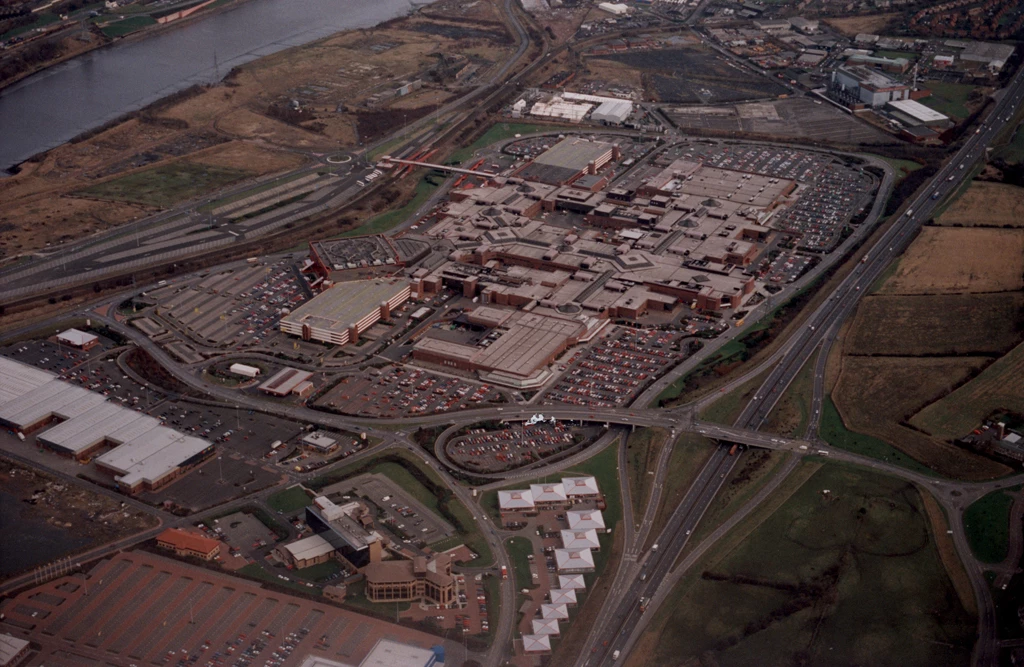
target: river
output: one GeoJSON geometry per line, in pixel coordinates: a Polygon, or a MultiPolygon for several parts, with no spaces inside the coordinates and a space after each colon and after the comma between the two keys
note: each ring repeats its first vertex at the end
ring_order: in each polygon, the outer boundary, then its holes
{"type": "Polygon", "coordinates": [[[120,42],[86,54],[32,76],[0,92],[0,170],[10,167],[36,154],[62,144],[81,133],[194,84],[218,81],[235,66],[290,47],[301,45],[347,29],[369,27],[406,13],[414,7],[409,0],[251,0],[239,6],[150,37],[120,42]]]}

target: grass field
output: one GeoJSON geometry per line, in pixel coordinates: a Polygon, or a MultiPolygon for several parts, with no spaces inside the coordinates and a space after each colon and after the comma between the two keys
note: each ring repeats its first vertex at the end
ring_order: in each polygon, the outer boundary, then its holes
{"type": "Polygon", "coordinates": [[[383,233],[402,223],[416,212],[431,196],[438,186],[432,184],[424,177],[417,183],[413,197],[407,204],[398,209],[382,213],[369,219],[357,227],[338,236],[342,237],[358,236],[383,233]]]}
{"type": "Polygon", "coordinates": [[[1024,124],[1020,124],[1016,128],[1009,142],[997,149],[996,156],[1012,164],[1020,164],[1024,159],[1024,124]]]}
{"type": "Polygon", "coordinates": [[[334,559],[295,571],[298,576],[311,581],[320,581],[326,579],[332,575],[340,572],[341,566],[338,561],[334,559]]]}
{"type": "Polygon", "coordinates": [[[714,451],[716,443],[697,434],[684,432],[676,441],[668,462],[668,470],[661,493],[659,506],[649,533],[648,542],[653,543],[695,479],[714,451]]]}
{"type": "Polygon", "coordinates": [[[247,177],[249,172],[231,168],[200,165],[188,162],[177,162],[125,175],[87,188],[76,193],[92,198],[132,202],[160,208],[169,208],[178,203],[220,188],[247,177]]]}
{"type": "Polygon", "coordinates": [[[299,486],[294,486],[274,494],[267,498],[267,503],[272,509],[286,513],[290,513],[303,508],[312,503],[310,496],[299,486]]]}
{"type": "Polygon", "coordinates": [[[911,484],[852,467],[824,465],[742,541],[729,543],[723,551],[713,551],[704,566],[686,575],[669,597],[670,603],[657,611],[650,632],[657,637],[641,664],[745,666],[749,665],[912,666],[964,665],[969,662],[976,629],[971,615],[962,607],[934,546],[919,494],[911,484]]]}
{"type": "Polygon", "coordinates": [[[989,366],[976,377],[941,399],[929,405],[909,419],[911,424],[928,432],[937,438],[952,439],[962,437],[978,426],[983,419],[995,411],[1002,410],[1024,413],[1024,342],[989,366]]]}
{"type": "Polygon", "coordinates": [[[642,516],[652,489],[653,469],[668,438],[668,433],[662,428],[642,428],[630,434],[627,440],[628,481],[634,514],[633,521],[639,520],[642,516]]]}
{"type": "Polygon", "coordinates": [[[533,580],[530,570],[530,564],[528,556],[533,554],[533,546],[529,539],[521,537],[512,537],[505,541],[506,548],[512,563],[516,591],[524,589],[533,589],[538,586],[533,580]]]}
{"type": "Polygon", "coordinates": [[[156,21],[151,17],[146,15],[144,16],[133,16],[104,26],[101,30],[107,37],[120,37],[135,32],[151,25],[155,25],[156,21]]]}
{"type": "Polygon", "coordinates": [[[789,437],[803,437],[810,421],[814,384],[814,370],[819,353],[815,353],[805,364],[772,410],[765,425],[765,430],[789,437]]]}
{"type": "Polygon", "coordinates": [[[989,292],[1020,290],[1024,284],[1024,229],[957,228],[926,226],[910,246],[899,263],[897,271],[879,292],[886,294],[935,294],[989,292]]]}
{"type": "Polygon", "coordinates": [[[881,439],[848,430],[833,402],[831,396],[827,396],[823,402],[820,435],[829,444],[843,449],[898,465],[924,474],[936,474],[931,469],[881,439]]]}
{"type": "MultiPolygon", "coordinates": [[[[1009,184],[978,181],[973,181],[963,195],[955,201],[937,218],[936,223],[943,226],[986,227],[1024,227],[1024,188],[1009,184]]],[[[1024,157],[1024,145],[1021,150],[1024,157]]]]}
{"type": "Polygon", "coordinates": [[[932,96],[920,99],[921,103],[935,110],[959,120],[963,120],[969,116],[968,101],[975,87],[970,85],[932,81],[928,81],[923,84],[932,91],[932,96]]]}
{"type": "Polygon", "coordinates": [[[958,355],[987,355],[1005,353],[1018,343],[1024,330],[1024,292],[965,295],[879,295],[866,297],[859,306],[844,349],[846,354],[895,356],[958,355]]]}
{"type": "Polygon", "coordinates": [[[490,128],[473,143],[452,153],[445,162],[449,164],[461,163],[471,158],[476,151],[497,142],[513,138],[518,134],[524,135],[545,132],[579,132],[579,128],[570,126],[544,125],[525,123],[497,123],[490,128]]]}
{"type": "Polygon", "coordinates": [[[896,171],[896,180],[898,181],[913,172],[921,168],[923,165],[917,161],[881,156],[876,156],[888,162],[896,171]]]}
{"type": "Polygon", "coordinates": [[[1009,529],[1010,513],[1013,502],[1012,496],[1004,491],[1000,490],[986,495],[968,507],[964,512],[963,518],[965,533],[972,551],[979,561],[986,563],[1000,563],[1006,558],[1009,547],[1009,529]]]}
{"type": "Polygon", "coordinates": [[[728,425],[732,425],[753,397],[756,391],[764,382],[771,369],[768,369],[730,392],[725,394],[720,394],[721,397],[698,413],[701,420],[728,425]]]}

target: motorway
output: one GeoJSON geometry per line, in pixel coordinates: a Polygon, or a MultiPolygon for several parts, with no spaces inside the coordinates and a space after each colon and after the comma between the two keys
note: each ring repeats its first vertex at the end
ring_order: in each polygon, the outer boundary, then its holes
{"type": "MultiPolygon", "coordinates": [[[[943,199],[957,190],[984,154],[985,147],[1000,133],[1015,112],[1024,94],[1024,68],[1018,71],[978,132],[969,136],[960,149],[934,177],[931,186],[907,204],[905,211],[869,250],[855,268],[807,320],[807,325],[791,341],[777,364],[736,421],[736,426],[749,434],[759,428],[792,380],[820,346],[827,351],[835,340],[842,322],[852,313],[860,299],[891,262],[904,250],[943,199]]],[[[640,601],[655,597],[697,524],[739,457],[730,457],[724,446],[717,449],[658,538],[658,550],[649,551],[642,565],[645,574],[617,591],[586,647],[597,655],[585,654],[577,659],[576,665],[614,664],[635,643],[642,613],[640,601]]],[[[981,487],[936,480],[883,462],[816,445],[813,453],[853,462],[929,486],[943,505],[959,511],[948,512],[955,546],[964,561],[979,605],[978,638],[972,664],[982,666],[995,665],[998,655],[991,591],[966,542],[961,516],[964,503],[981,496],[981,487]],[[968,499],[962,495],[971,486],[968,499]]],[[[821,355],[815,368],[815,397],[812,425],[820,420],[825,353],[821,355]]],[[[1004,480],[979,486],[986,489],[1002,484],[1004,480]]],[[[792,471],[796,457],[792,457],[787,468],[792,471]]]]}

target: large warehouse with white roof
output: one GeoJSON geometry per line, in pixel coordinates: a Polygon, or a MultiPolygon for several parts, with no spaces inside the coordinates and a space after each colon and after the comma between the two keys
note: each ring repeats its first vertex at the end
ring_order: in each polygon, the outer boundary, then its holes
{"type": "Polygon", "coordinates": [[[214,446],[206,440],[185,435],[160,424],[159,420],[110,402],[102,395],[59,379],[53,374],[4,357],[0,357],[0,423],[23,434],[43,429],[36,440],[59,453],[84,461],[104,447],[115,447],[96,459],[97,467],[113,474],[120,489],[131,493],[162,486],[211,454],[214,446]]]}

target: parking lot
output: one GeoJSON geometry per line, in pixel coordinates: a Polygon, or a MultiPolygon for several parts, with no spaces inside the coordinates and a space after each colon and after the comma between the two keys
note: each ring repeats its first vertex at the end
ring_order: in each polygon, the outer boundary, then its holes
{"type": "Polygon", "coordinates": [[[373,369],[365,377],[355,376],[346,377],[316,402],[314,407],[325,408],[345,414],[374,417],[397,417],[440,413],[507,402],[503,394],[494,387],[454,377],[449,377],[413,367],[391,366],[382,369],[373,369]]]}
{"type": "Polygon", "coordinates": [[[814,257],[788,252],[782,252],[771,262],[765,262],[762,268],[762,275],[766,281],[779,284],[791,283],[797,279],[817,262],[814,257]]]}
{"type": "Polygon", "coordinates": [[[602,339],[575,357],[570,364],[559,369],[565,371],[542,399],[541,404],[567,403],[580,406],[611,407],[624,405],[666,369],[687,355],[679,344],[685,334],[677,331],[620,327],[613,335],[602,339]]]}
{"type": "Polygon", "coordinates": [[[364,498],[378,509],[377,520],[382,522],[406,544],[420,548],[455,534],[455,528],[417,501],[391,480],[383,475],[373,474],[364,474],[329,486],[323,489],[322,493],[334,502],[343,503],[355,498],[364,498]]]}
{"type": "Polygon", "coordinates": [[[798,247],[815,252],[829,252],[839,242],[843,230],[857,211],[863,209],[870,200],[873,182],[870,176],[844,165],[829,155],[807,151],[755,146],[713,146],[705,144],[695,147],[694,154],[707,164],[722,168],[762,174],[773,177],[785,178],[808,184],[794,204],[782,210],[771,223],[774,228],[800,236],[798,247]]]}
{"type": "Polygon", "coordinates": [[[454,439],[446,444],[446,453],[451,461],[464,469],[479,472],[498,472],[527,465],[551,456],[597,436],[599,429],[591,426],[583,427],[574,426],[569,422],[544,422],[531,425],[527,423],[515,424],[500,430],[474,429],[467,435],[454,439]]]}
{"type": "Polygon", "coordinates": [[[89,573],[86,587],[82,575],[59,578],[2,604],[6,618],[3,629],[32,640],[42,647],[35,664],[74,665],[118,664],[234,666],[295,667],[312,653],[350,664],[359,664],[382,636],[427,648],[443,643],[451,664],[461,664],[466,655],[462,644],[315,601],[269,590],[260,585],[141,551],[118,554],[95,565],[89,573]],[[48,613],[43,618],[18,611],[39,591],[46,595],[32,599],[32,605],[48,613]]]}
{"type": "Polygon", "coordinates": [[[870,178],[834,163],[825,166],[809,189],[804,192],[794,205],[782,211],[771,224],[781,231],[801,234],[800,247],[809,251],[830,252],[840,241],[842,232],[855,213],[864,208],[869,203],[870,178]]]}
{"type": "Polygon", "coordinates": [[[156,302],[155,312],[147,314],[150,318],[162,321],[168,328],[202,345],[240,349],[267,345],[270,338],[280,336],[277,325],[284,309],[294,309],[312,295],[290,260],[282,260],[268,265],[246,265],[216,273],[205,273],[178,283],[161,287],[147,294],[147,299],[156,302]]]}

